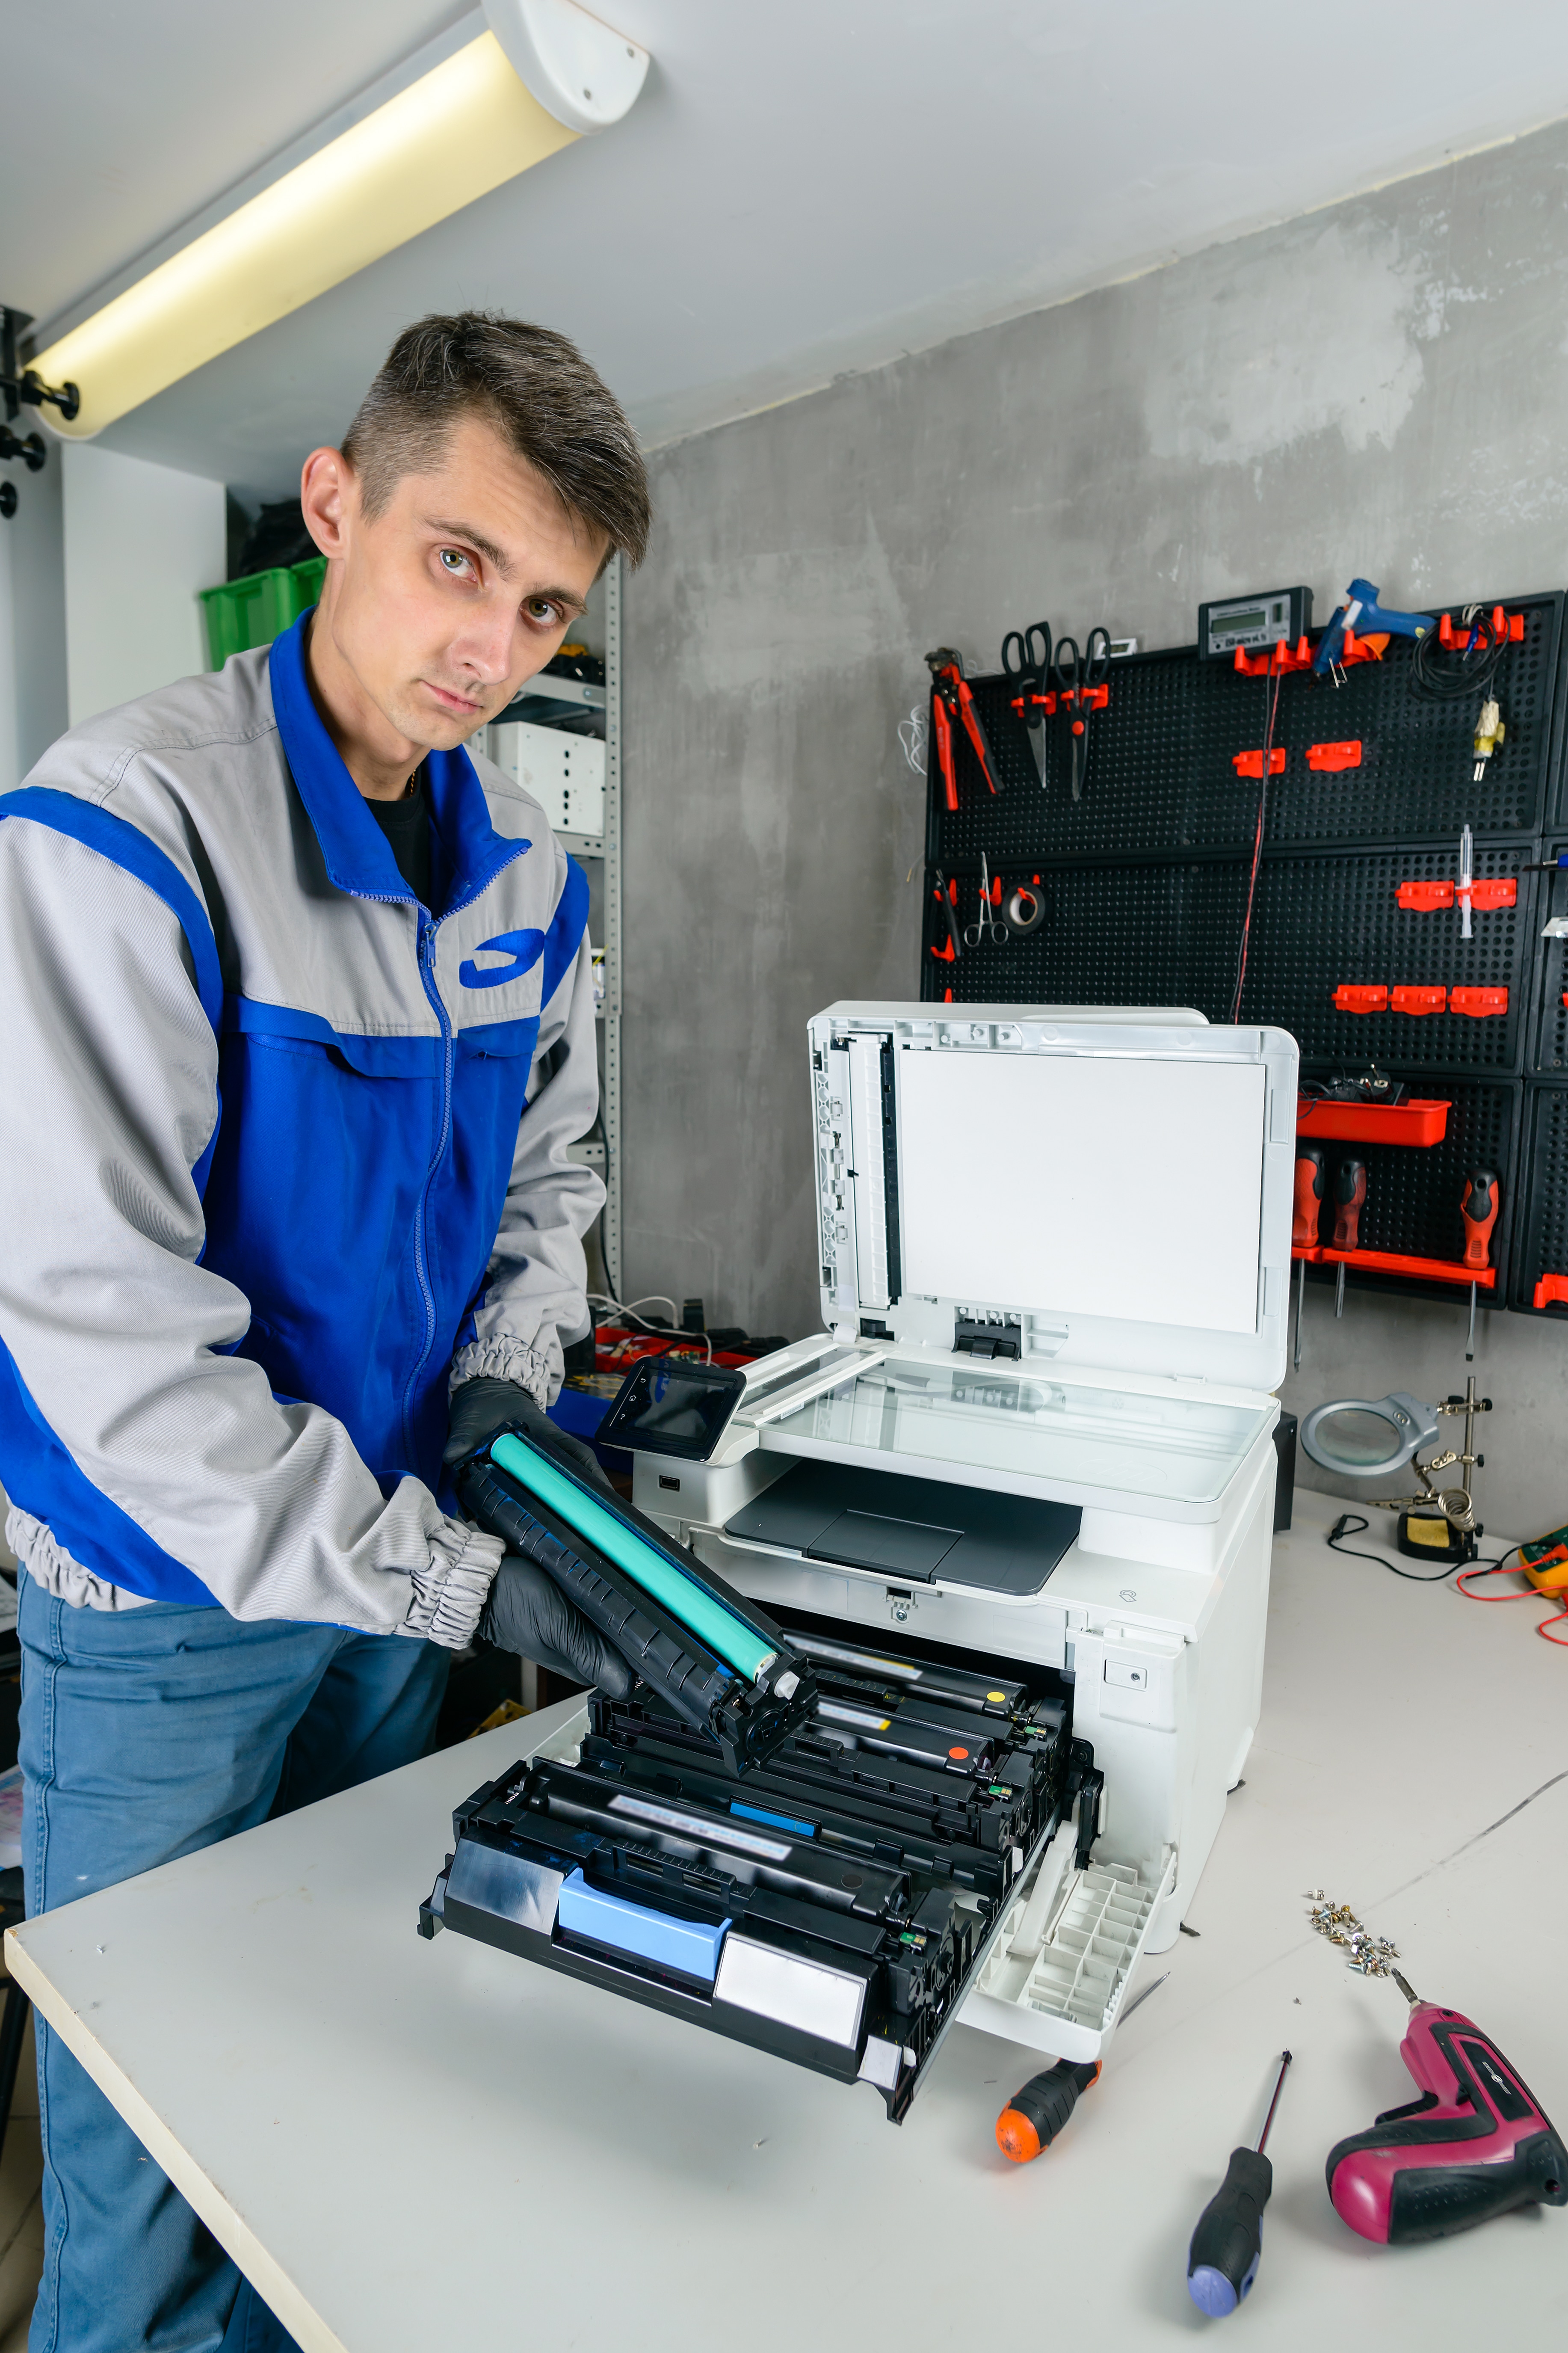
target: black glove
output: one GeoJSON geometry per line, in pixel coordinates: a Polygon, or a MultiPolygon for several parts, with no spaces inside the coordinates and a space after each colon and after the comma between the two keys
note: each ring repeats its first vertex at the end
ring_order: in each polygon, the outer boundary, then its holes
{"type": "Polygon", "coordinates": [[[521,1654],[580,1686],[595,1686],[613,1698],[624,1698],[630,1690],[635,1677],[629,1665],[539,1566],[517,1554],[504,1555],[477,1630],[481,1639],[503,1650],[521,1654]]]}
{"type": "Polygon", "coordinates": [[[449,1404],[449,1431],[443,1461],[449,1466],[474,1452],[508,1424],[516,1424],[541,1451],[604,1493],[615,1493],[593,1450],[549,1419],[528,1391],[516,1383],[482,1376],[461,1384],[449,1404]]]}

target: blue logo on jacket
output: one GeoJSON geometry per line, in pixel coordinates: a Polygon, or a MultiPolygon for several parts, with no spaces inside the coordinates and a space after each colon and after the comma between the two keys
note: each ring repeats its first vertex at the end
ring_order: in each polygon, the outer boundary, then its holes
{"type": "Polygon", "coordinates": [[[545,945],[546,933],[534,929],[522,929],[504,933],[477,945],[476,955],[492,953],[504,954],[510,959],[505,964],[481,967],[470,956],[459,965],[459,980],[466,988],[485,989],[501,986],[527,973],[539,959],[545,945]]]}

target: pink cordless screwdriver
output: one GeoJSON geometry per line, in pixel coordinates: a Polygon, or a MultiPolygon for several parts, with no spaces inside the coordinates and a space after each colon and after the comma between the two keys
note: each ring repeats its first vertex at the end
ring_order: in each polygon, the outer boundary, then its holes
{"type": "Polygon", "coordinates": [[[1418,1998],[1402,1975],[1392,1972],[1412,2011],[1400,2052],[1422,2096],[1379,2116],[1370,2130],[1342,2141],[1330,2152],[1326,2170],[1330,2198],[1343,2221],[1369,2241],[1400,2242],[1444,2237],[1525,2204],[1568,2204],[1568,2152],[1534,2098],[1490,2038],[1460,2013],[1418,1998]]]}

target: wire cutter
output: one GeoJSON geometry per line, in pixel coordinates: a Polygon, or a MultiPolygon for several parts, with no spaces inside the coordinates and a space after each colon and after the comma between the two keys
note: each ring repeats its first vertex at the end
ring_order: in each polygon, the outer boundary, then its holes
{"type": "Polygon", "coordinates": [[[1081,657],[1075,638],[1064,638],[1057,645],[1051,672],[1057,706],[1069,714],[1072,743],[1071,793],[1074,802],[1080,801],[1088,766],[1089,714],[1106,707],[1110,696],[1106,681],[1110,661],[1110,641],[1108,630],[1099,626],[1089,630],[1081,657]]]}
{"type": "Polygon", "coordinates": [[[1052,667],[1053,641],[1049,625],[1044,621],[1007,633],[1002,644],[1003,670],[1018,686],[1010,706],[1020,721],[1026,725],[1042,789],[1047,782],[1047,750],[1044,719],[1056,712],[1056,697],[1046,690],[1052,667]]]}
{"type": "Polygon", "coordinates": [[[955,813],[959,807],[953,755],[952,727],[956,720],[962,726],[993,796],[1000,792],[994,761],[964,675],[961,656],[952,648],[940,648],[925,656],[932,679],[932,734],[948,810],[955,813]]]}
{"type": "Polygon", "coordinates": [[[964,944],[976,948],[987,941],[995,945],[1006,944],[1010,937],[1007,927],[993,911],[1001,895],[1000,877],[994,886],[989,878],[986,856],[982,852],[979,910],[975,923],[964,928],[963,935],[964,944]]]}

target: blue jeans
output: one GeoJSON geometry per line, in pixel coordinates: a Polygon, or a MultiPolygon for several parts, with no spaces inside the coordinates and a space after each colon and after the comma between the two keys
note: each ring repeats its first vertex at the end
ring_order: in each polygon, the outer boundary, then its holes
{"type": "MultiPolygon", "coordinates": [[[[25,1769],[23,1852],[28,1915],[62,1905],[411,1761],[426,1751],[445,1687],[449,1654],[422,1641],[283,1621],[240,1623],[220,1609],[156,1603],[120,1614],[73,1609],[49,1598],[23,1573],[18,1579],[23,1670],[19,1758],[25,1769]]],[[[289,2353],[293,2341],[68,2050],[37,2018],[46,2260],[27,2343],[33,2353],[289,2353]]]]}

